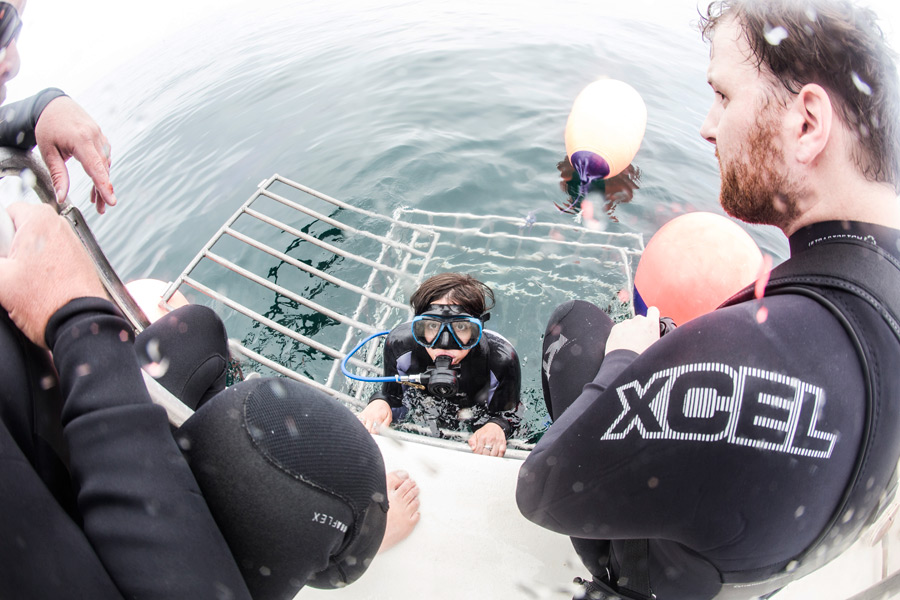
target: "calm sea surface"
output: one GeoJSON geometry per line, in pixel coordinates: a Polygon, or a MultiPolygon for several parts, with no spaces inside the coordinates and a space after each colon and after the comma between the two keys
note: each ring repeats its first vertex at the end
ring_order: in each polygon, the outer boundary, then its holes
{"type": "MultiPolygon", "coordinates": [[[[667,220],[690,210],[718,211],[718,171],[712,148],[697,133],[711,98],[705,79],[707,49],[691,24],[692,14],[673,20],[650,18],[654,3],[636,2],[613,9],[600,2],[545,3],[523,8],[519,4],[469,1],[448,3],[386,2],[366,6],[306,1],[259,7],[208,19],[112,73],[78,99],[102,125],[113,146],[113,179],[121,204],[102,218],[86,213],[109,258],[125,280],[149,277],[170,281],[176,277],[201,247],[265,178],[276,172],[343,201],[387,215],[400,206],[523,218],[530,213],[543,223],[575,224],[580,216],[556,208],[569,201],[556,166],[565,155],[563,131],[572,100],[585,85],[602,76],[625,80],[640,92],[648,108],[648,126],[635,162],[637,183],[630,195],[590,193],[596,216],[607,231],[641,233],[646,240],[667,220]]],[[[542,298],[540,276],[526,282],[514,267],[486,264],[464,266],[496,289],[499,298],[490,325],[514,341],[523,359],[523,396],[531,406],[540,401],[540,337],[547,318],[557,302],[583,293],[575,288],[542,298]]],[[[776,263],[786,256],[786,243],[772,228],[746,228],[776,263]]],[[[82,178],[73,195],[80,204],[88,192],[82,178]]],[[[532,428],[540,428],[541,410],[528,413],[532,428]]],[[[228,323],[232,337],[246,336],[228,323]]],[[[460,267],[444,262],[439,271],[460,267]]]]}

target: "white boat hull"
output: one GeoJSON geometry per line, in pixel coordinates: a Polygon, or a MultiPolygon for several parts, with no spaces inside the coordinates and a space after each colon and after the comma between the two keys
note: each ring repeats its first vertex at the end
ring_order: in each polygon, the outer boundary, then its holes
{"type": "Polygon", "coordinates": [[[573,577],[587,575],[567,537],[546,530],[525,519],[515,506],[515,487],[522,460],[488,457],[380,436],[374,436],[382,450],[388,471],[402,469],[408,471],[420,488],[420,521],[409,537],[390,550],[378,555],[362,578],[347,588],[331,591],[304,588],[297,598],[395,599],[402,598],[454,599],[513,598],[571,599],[574,591],[573,577]]]}

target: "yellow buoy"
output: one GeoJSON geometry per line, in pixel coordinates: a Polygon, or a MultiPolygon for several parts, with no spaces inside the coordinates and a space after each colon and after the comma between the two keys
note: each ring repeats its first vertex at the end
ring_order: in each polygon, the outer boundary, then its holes
{"type": "Polygon", "coordinates": [[[627,83],[612,79],[603,79],[591,83],[581,91],[575,100],[567,121],[565,133],[566,152],[572,165],[579,176],[583,186],[587,186],[592,180],[613,177],[627,168],[637,153],[645,133],[647,118],[646,106],[639,93],[627,83]]]}

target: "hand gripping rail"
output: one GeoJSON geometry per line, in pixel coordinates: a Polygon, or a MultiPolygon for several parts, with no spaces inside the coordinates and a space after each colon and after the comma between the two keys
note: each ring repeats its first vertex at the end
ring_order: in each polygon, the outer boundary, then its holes
{"type": "MultiPolygon", "coordinates": [[[[51,176],[45,165],[31,153],[9,148],[0,148],[0,178],[11,176],[19,177],[33,189],[41,201],[54,207],[60,215],[68,221],[94,263],[99,277],[111,299],[127,319],[137,334],[149,324],[149,320],[132,297],[102,251],[79,209],[67,202],[57,203],[51,176]]],[[[193,412],[148,374],[142,371],[148,391],[152,400],[166,409],[171,423],[177,426],[184,422],[193,412]]]]}

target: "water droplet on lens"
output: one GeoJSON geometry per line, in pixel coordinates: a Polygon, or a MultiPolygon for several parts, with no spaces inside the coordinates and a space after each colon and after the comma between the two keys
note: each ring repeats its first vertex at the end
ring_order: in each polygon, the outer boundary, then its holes
{"type": "Polygon", "coordinates": [[[168,359],[164,359],[159,362],[152,362],[144,366],[144,370],[152,377],[156,379],[163,377],[166,373],[170,364],[168,359]]]}
{"type": "Polygon", "coordinates": [[[851,74],[852,81],[855,87],[862,93],[868,96],[872,96],[872,88],[865,81],[864,82],[854,70],[851,74]]]}
{"type": "Polygon", "coordinates": [[[766,40],[770,45],[777,46],[785,39],[789,37],[787,30],[783,27],[780,26],[776,27],[767,27],[764,34],[766,40]]]}

